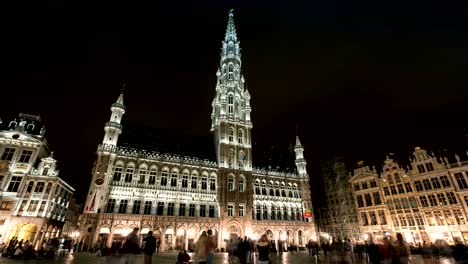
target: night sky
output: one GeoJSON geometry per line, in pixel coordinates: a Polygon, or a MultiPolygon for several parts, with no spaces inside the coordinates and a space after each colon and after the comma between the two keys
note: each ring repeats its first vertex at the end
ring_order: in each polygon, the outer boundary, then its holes
{"type": "MultiPolygon", "coordinates": [[[[46,134],[58,161],[62,177],[77,189],[77,196],[81,198],[88,190],[95,151],[103,136],[103,127],[110,115],[109,107],[118,96],[122,79],[127,83],[125,102],[127,109],[124,119],[126,123],[182,132],[196,138],[209,137],[211,105],[215,90],[216,72],[229,9],[234,7],[236,27],[242,50],[243,71],[252,97],[253,141],[261,144],[285,147],[294,142],[297,127],[308,159],[311,178],[318,177],[318,161],[342,155],[351,165],[360,160],[383,161],[389,151],[406,160],[415,146],[461,153],[464,147],[464,131],[468,122],[468,74],[468,19],[465,13],[466,6],[457,6],[442,2],[432,4],[419,1],[326,1],[219,1],[161,1],[150,4],[138,4],[131,1],[44,1],[5,10],[8,22],[2,28],[2,57],[0,118],[22,112],[42,115],[48,130],[46,134]]],[[[172,137],[164,140],[176,143],[179,139],[172,137]]]]}

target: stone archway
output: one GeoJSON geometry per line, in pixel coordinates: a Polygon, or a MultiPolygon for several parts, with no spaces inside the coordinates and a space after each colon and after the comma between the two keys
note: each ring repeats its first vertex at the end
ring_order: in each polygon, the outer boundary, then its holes
{"type": "Polygon", "coordinates": [[[164,236],[164,240],[165,244],[163,247],[163,248],[168,250],[172,250],[174,249],[175,239],[175,233],[173,228],[171,227],[170,227],[166,229],[164,236]]]}
{"type": "Polygon", "coordinates": [[[299,230],[297,233],[297,237],[299,246],[302,247],[305,245],[304,240],[304,234],[302,230],[299,230]]]}
{"type": "Polygon", "coordinates": [[[187,233],[185,229],[183,228],[178,228],[176,233],[175,248],[176,250],[187,249],[188,247],[187,233]]]}
{"type": "Polygon", "coordinates": [[[11,230],[8,237],[8,241],[12,239],[14,237],[16,237],[18,241],[24,240],[22,241],[25,242],[29,240],[29,242],[33,243],[34,241],[35,236],[37,232],[37,227],[35,224],[29,223],[20,223],[16,225],[11,229],[11,230]]]}

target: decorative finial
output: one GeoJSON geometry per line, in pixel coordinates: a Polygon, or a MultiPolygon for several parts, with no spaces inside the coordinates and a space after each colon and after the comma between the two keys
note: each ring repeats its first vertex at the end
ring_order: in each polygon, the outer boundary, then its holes
{"type": "Polygon", "coordinates": [[[227,28],[225,37],[225,41],[227,42],[232,41],[236,42],[237,40],[236,32],[234,24],[233,14],[233,10],[232,8],[229,12],[229,16],[227,28]]]}

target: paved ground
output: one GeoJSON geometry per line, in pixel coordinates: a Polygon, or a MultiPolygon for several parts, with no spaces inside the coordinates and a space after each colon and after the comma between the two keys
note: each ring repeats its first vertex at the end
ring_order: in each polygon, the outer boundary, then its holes
{"type": "MultiPolygon", "coordinates": [[[[83,264],[87,263],[106,264],[126,264],[121,258],[113,257],[98,257],[94,254],[88,253],[79,253],[74,255],[59,256],[53,259],[43,260],[30,260],[26,261],[20,260],[14,260],[0,257],[0,264],[22,263],[47,264],[57,263],[64,264],[83,264]]],[[[282,256],[277,256],[272,259],[272,264],[277,264],[284,263],[293,264],[316,263],[315,259],[308,256],[305,252],[293,253],[295,254],[286,253],[282,256]]],[[[153,258],[153,264],[175,264],[177,257],[177,253],[169,253],[166,252],[155,255],[153,258]]],[[[226,253],[216,253],[214,260],[214,264],[223,264],[228,263],[228,257],[226,253]]],[[[444,264],[454,264],[453,259],[442,259],[439,261],[434,261],[430,264],[435,264],[439,263],[444,264]]],[[[422,258],[419,256],[413,256],[412,264],[423,264],[422,258]]],[[[336,263],[330,258],[324,258],[322,255],[318,263],[336,263]]],[[[143,256],[135,256],[133,264],[143,264],[143,256]]],[[[358,263],[365,263],[362,261],[358,261],[358,263]]],[[[236,260],[234,264],[238,263],[236,260]]]]}

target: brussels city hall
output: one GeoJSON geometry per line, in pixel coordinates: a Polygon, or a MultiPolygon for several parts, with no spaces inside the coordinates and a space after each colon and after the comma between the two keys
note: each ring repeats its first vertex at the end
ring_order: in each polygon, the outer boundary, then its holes
{"type": "Polygon", "coordinates": [[[241,69],[241,56],[239,43],[234,26],[233,13],[230,12],[217,73],[216,93],[212,102],[211,129],[215,143],[216,161],[171,154],[165,154],[151,150],[118,145],[118,138],[122,131],[121,119],[126,110],[122,93],[111,107],[111,117],[104,127],[105,135],[102,143],[97,147],[97,155],[83,214],[80,219],[80,240],[86,246],[105,245],[109,246],[122,240],[134,227],[138,227],[141,239],[151,230],[161,243],[160,250],[191,249],[202,231],[212,229],[221,250],[226,248],[226,242],[234,238],[246,236],[255,240],[265,233],[275,245],[286,247],[292,245],[303,247],[309,239],[317,239],[313,218],[304,218],[304,212],[312,206],[309,179],[303,154],[304,149],[297,137],[294,149],[296,169],[294,173],[268,169],[255,168],[252,163],[251,114],[250,96],[241,69]]]}

